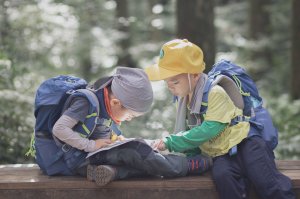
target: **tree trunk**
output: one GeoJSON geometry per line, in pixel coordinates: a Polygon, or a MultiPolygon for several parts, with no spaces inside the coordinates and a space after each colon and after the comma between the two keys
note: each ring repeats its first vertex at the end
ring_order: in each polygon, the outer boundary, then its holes
{"type": "MultiPolygon", "coordinates": [[[[260,40],[268,37],[271,33],[271,28],[270,15],[267,9],[271,4],[271,0],[250,0],[249,3],[250,3],[249,14],[249,34],[250,38],[258,43],[261,42],[260,40]]],[[[260,76],[260,74],[264,74],[267,71],[274,65],[273,63],[272,52],[268,44],[269,43],[267,43],[262,45],[262,46],[258,48],[254,48],[251,56],[253,60],[256,60],[261,59],[263,62],[263,66],[257,67],[261,69],[257,72],[256,76],[260,76]]]]}
{"type": "Polygon", "coordinates": [[[0,20],[1,18],[0,25],[0,50],[3,50],[5,53],[6,58],[7,58],[12,61],[13,61],[13,54],[14,54],[12,49],[14,45],[13,44],[13,39],[10,37],[11,27],[9,20],[8,11],[9,8],[7,2],[8,1],[2,0],[0,2],[0,9],[1,13],[0,20]]]}
{"type": "Polygon", "coordinates": [[[269,6],[271,2],[271,0],[250,0],[250,37],[253,39],[258,39],[262,36],[265,36],[269,34],[270,32],[270,18],[269,14],[267,10],[267,6],[269,6]]]}
{"type": "Polygon", "coordinates": [[[161,40],[161,37],[162,31],[157,28],[152,26],[151,22],[157,17],[152,11],[153,7],[157,4],[160,3],[159,0],[148,0],[148,3],[149,13],[147,13],[148,19],[151,19],[151,21],[149,21],[149,33],[150,41],[156,42],[157,41],[161,40]]]}
{"type": "Polygon", "coordinates": [[[131,44],[130,39],[130,24],[128,10],[128,4],[127,0],[116,0],[117,5],[116,12],[116,16],[118,25],[118,29],[122,35],[121,40],[120,38],[119,45],[120,49],[118,55],[119,59],[117,65],[120,65],[128,67],[136,67],[136,65],[132,58],[130,53],[129,50],[131,44]]]}
{"type": "Polygon", "coordinates": [[[216,49],[215,38],[214,15],[214,0],[209,1],[205,0],[177,0],[177,36],[182,39],[185,38],[199,46],[203,50],[205,63],[206,63],[206,71],[208,71],[215,62],[215,55],[216,49]]]}
{"type": "Polygon", "coordinates": [[[291,95],[292,99],[299,99],[300,97],[300,83],[299,79],[300,75],[300,29],[300,20],[299,22],[300,16],[300,1],[298,0],[293,0],[292,7],[292,13],[293,11],[292,18],[292,56],[291,61],[292,65],[291,76],[291,95]]]}
{"type": "Polygon", "coordinates": [[[9,10],[8,4],[6,0],[1,0],[0,3],[0,54],[0,59],[4,58],[10,61],[11,70],[10,77],[6,80],[10,82],[6,84],[6,89],[14,89],[14,83],[13,83],[16,73],[15,67],[14,62],[15,64],[15,54],[14,49],[16,44],[15,43],[13,37],[11,33],[12,32],[12,28],[10,23],[8,14],[9,10]]]}
{"type": "Polygon", "coordinates": [[[79,36],[78,43],[77,54],[78,61],[83,78],[89,81],[91,77],[92,67],[91,53],[92,49],[93,41],[93,37],[90,30],[92,29],[92,22],[88,15],[84,14],[80,15],[79,22],[79,27],[78,32],[79,36]]]}

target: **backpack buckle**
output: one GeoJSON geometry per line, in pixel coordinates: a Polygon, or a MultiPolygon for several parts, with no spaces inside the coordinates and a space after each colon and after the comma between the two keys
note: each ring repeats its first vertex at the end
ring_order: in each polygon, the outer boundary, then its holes
{"type": "Polygon", "coordinates": [[[218,72],[213,73],[212,77],[213,75],[213,79],[215,79],[215,77],[221,74],[221,71],[216,71],[218,72]]]}
{"type": "Polygon", "coordinates": [[[70,95],[75,93],[77,91],[75,90],[69,90],[65,93],[67,94],[71,94],[70,95]]]}
{"type": "Polygon", "coordinates": [[[69,152],[72,147],[71,146],[67,144],[63,144],[62,149],[62,151],[66,153],[69,152]]]}

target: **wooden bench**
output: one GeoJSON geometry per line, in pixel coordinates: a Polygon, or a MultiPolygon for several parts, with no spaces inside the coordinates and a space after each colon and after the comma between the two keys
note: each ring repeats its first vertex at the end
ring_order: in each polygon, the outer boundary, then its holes
{"type": "MultiPolygon", "coordinates": [[[[58,177],[50,177],[42,174],[36,164],[16,164],[14,165],[0,165],[0,199],[74,199],[104,199],[108,198],[115,199],[167,199],[190,198],[216,199],[218,198],[210,173],[201,176],[187,177],[171,179],[149,178],[131,179],[120,181],[115,181],[103,187],[96,186],[95,183],[87,181],[84,177],[68,177],[64,176],[58,177]]],[[[295,192],[300,199],[300,161],[293,161],[277,161],[277,166],[280,171],[291,178],[295,192]]],[[[257,198],[256,194],[252,190],[250,198],[257,198]]]]}

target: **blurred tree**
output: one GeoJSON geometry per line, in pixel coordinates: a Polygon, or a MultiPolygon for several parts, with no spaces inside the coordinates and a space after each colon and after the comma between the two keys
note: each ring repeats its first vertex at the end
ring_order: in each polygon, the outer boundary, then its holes
{"type": "Polygon", "coordinates": [[[150,40],[152,41],[156,41],[160,39],[161,39],[161,28],[157,28],[160,25],[158,24],[157,23],[157,27],[153,26],[155,21],[158,23],[159,21],[159,19],[157,19],[157,14],[159,14],[163,12],[163,8],[161,4],[160,3],[159,4],[160,0],[148,0],[148,10],[147,14],[151,20],[152,23],[154,23],[152,26],[151,24],[149,28],[150,34],[150,40]]]}
{"type": "Polygon", "coordinates": [[[132,58],[130,51],[131,42],[130,25],[131,24],[130,20],[130,16],[128,12],[128,1],[126,0],[116,0],[116,15],[117,27],[120,32],[121,36],[120,40],[117,42],[119,43],[118,48],[119,46],[118,60],[117,65],[120,65],[130,67],[136,67],[136,64],[132,58]]]}
{"type": "Polygon", "coordinates": [[[90,80],[91,76],[92,64],[92,56],[91,56],[94,39],[92,33],[92,28],[97,25],[97,21],[95,17],[94,18],[97,6],[91,1],[84,3],[81,2],[76,9],[76,14],[78,17],[79,26],[78,28],[76,44],[75,44],[77,48],[76,49],[77,58],[80,70],[82,75],[86,80],[90,80]]]}
{"type": "Polygon", "coordinates": [[[250,6],[249,10],[250,14],[249,19],[250,17],[250,27],[249,31],[250,33],[250,37],[254,39],[258,39],[263,36],[265,36],[271,32],[270,29],[270,16],[268,10],[268,6],[270,6],[271,0],[250,0],[250,6]]]}
{"type": "Polygon", "coordinates": [[[272,53],[270,47],[270,39],[268,39],[271,33],[270,9],[271,4],[271,0],[249,0],[249,33],[250,39],[254,41],[255,45],[251,48],[253,52],[251,54],[252,59],[262,60],[261,65],[257,68],[260,70],[256,70],[254,75],[259,79],[261,76],[273,67],[274,63],[273,64],[272,53]]]}
{"type": "Polygon", "coordinates": [[[188,0],[190,1],[182,0],[177,0],[177,34],[179,38],[186,38],[192,42],[200,46],[204,53],[204,59],[206,63],[206,71],[208,71],[215,62],[216,46],[215,42],[214,11],[214,0],[209,1],[203,0],[188,0]]]}
{"type": "MultiPolygon", "coordinates": [[[[28,27],[32,20],[26,18],[25,15],[30,12],[34,13],[36,8],[33,6],[28,10],[28,6],[33,2],[28,0],[20,2],[16,1],[9,1],[1,0],[0,3],[0,83],[0,149],[1,152],[0,157],[0,163],[12,163],[25,162],[24,155],[28,147],[33,124],[32,109],[32,95],[33,97],[32,86],[37,78],[34,78],[34,65],[32,61],[33,54],[28,45],[29,41],[31,41],[31,31],[37,30],[34,28],[30,31],[28,27]],[[31,75],[29,72],[30,68],[32,70],[31,75]],[[18,20],[22,17],[22,21],[18,20]]],[[[34,19],[39,19],[39,13],[35,13],[37,17],[34,19]]],[[[35,31],[36,35],[39,35],[40,31],[35,31]]]]}
{"type": "Polygon", "coordinates": [[[300,99],[300,82],[298,78],[300,77],[300,27],[300,1],[298,0],[293,0],[292,7],[292,56],[291,60],[292,58],[291,65],[292,63],[291,82],[291,95],[292,99],[300,99]]]}
{"type": "MultiPolygon", "coordinates": [[[[15,48],[14,50],[15,45],[14,40],[14,35],[10,33],[14,32],[13,31],[13,29],[9,20],[9,15],[8,13],[10,8],[9,1],[3,0],[1,0],[0,3],[0,50],[1,54],[0,59],[5,57],[5,60],[9,62],[9,67],[12,72],[11,72],[9,77],[10,78],[4,79],[10,83],[5,84],[6,87],[10,89],[14,89],[13,81],[15,74],[14,64],[13,63],[15,59],[14,54],[15,48]]],[[[3,78],[2,81],[4,80],[3,78]]]]}
{"type": "Polygon", "coordinates": [[[216,0],[217,5],[222,5],[220,6],[226,5],[230,3],[242,2],[241,1],[243,0],[216,0]]]}

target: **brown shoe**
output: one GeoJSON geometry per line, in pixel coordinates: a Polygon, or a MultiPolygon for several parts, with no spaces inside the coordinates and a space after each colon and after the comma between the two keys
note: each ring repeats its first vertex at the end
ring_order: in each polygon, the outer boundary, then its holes
{"type": "Polygon", "coordinates": [[[115,168],[111,166],[107,165],[98,165],[100,166],[92,165],[88,165],[87,170],[87,179],[90,181],[95,181],[95,183],[99,186],[103,186],[114,180],[117,172],[115,168]]]}

